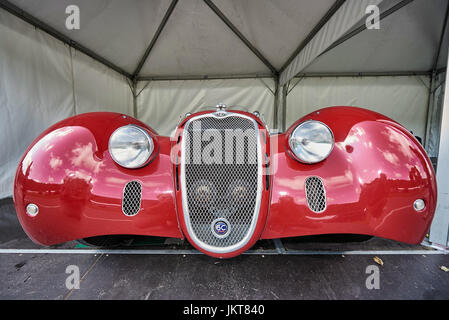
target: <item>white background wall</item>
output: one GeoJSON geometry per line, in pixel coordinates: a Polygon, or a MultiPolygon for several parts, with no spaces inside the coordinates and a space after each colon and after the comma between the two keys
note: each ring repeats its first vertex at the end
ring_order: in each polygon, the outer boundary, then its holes
{"type": "MultiPolygon", "coordinates": [[[[338,77],[316,78],[304,78],[296,85],[287,97],[287,128],[300,117],[320,108],[331,106],[354,106],[366,108],[383,114],[400,123],[415,134],[423,138],[427,119],[427,107],[429,78],[421,76],[399,77],[338,77]]],[[[299,80],[295,79],[292,85],[299,80]]]]}
{"type": "Polygon", "coordinates": [[[132,94],[124,77],[79,52],[72,50],[61,42],[4,11],[0,10],[0,142],[2,148],[0,154],[0,198],[11,196],[15,171],[19,160],[30,143],[44,130],[51,125],[76,113],[107,110],[131,114],[132,106],[132,94]]]}
{"type": "MultiPolygon", "coordinates": [[[[232,108],[236,108],[246,110],[252,112],[257,110],[263,115],[266,122],[271,127],[273,123],[274,87],[274,81],[271,79],[236,79],[232,80],[207,80],[159,81],[150,82],[138,97],[138,118],[148,124],[162,135],[170,135],[179,121],[181,116],[188,112],[194,112],[205,109],[210,108],[214,109],[218,103],[224,103],[232,108]]],[[[147,84],[144,82],[139,82],[138,92],[147,84]]]]}

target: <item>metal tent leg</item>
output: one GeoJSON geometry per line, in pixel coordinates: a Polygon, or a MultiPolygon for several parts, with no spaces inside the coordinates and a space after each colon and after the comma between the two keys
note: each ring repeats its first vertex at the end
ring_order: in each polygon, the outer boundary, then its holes
{"type": "Polygon", "coordinates": [[[430,242],[447,247],[449,246],[448,240],[449,228],[449,179],[446,177],[449,177],[449,109],[449,75],[446,71],[445,94],[442,108],[441,129],[440,133],[439,152],[436,176],[437,174],[438,194],[438,199],[437,206],[430,232],[430,242]]]}

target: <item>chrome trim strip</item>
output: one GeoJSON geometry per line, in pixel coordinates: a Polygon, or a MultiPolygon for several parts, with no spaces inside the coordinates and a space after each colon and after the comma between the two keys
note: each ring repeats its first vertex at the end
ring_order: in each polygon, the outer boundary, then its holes
{"type": "MultiPolygon", "coordinates": [[[[175,249],[0,249],[0,254],[73,254],[108,254],[131,255],[203,255],[203,253],[194,249],[181,250],[175,249]]],[[[254,249],[241,253],[244,255],[424,255],[449,255],[449,250],[439,249],[425,249],[421,250],[417,249],[405,250],[350,250],[346,251],[342,250],[338,251],[324,250],[287,250],[282,253],[274,249],[254,249]]]]}

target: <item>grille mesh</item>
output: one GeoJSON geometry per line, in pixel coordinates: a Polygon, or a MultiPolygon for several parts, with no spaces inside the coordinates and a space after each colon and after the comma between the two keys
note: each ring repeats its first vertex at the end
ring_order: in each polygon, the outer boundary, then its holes
{"type": "Polygon", "coordinates": [[[122,203],[122,210],[124,214],[128,216],[132,216],[136,215],[139,211],[141,206],[141,200],[142,188],[140,182],[136,181],[131,181],[126,184],[124,189],[122,203]]]}
{"type": "Polygon", "coordinates": [[[208,116],[192,120],[184,130],[185,148],[185,183],[187,194],[187,205],[189,218],[192,231],[198,239],[209,246],[224,248],[238,243],[248,235],[254,215],[258,190],[258,171],[257,128],[252,120],[236,116],[230,116],[223,118],[218,118],[208,116]],[[221,140],[221,152],[216,150],[212,152],[214,161],[204,161],[202,157],[212,141],[212,138],[199,143],[194,137],[200,124],[202,135],[212,128],[216,135],[213,139],[221,140]],[[212,227],[213,222],[220,218],[229,223],[229,230],[226,237],[220,237],[215,234],[212,227]],[[237,138],[229,139],[231,133],[237,138]]]}
{"type": "Polygon", "coordinates": [[[310,209],[314,212],[319,213],[324,211],[326,207],[326,196],[324,188],[322,181],[319,177],[308,177],[305,182],[306,190],[306,196],[308,205],[310,209]]]}

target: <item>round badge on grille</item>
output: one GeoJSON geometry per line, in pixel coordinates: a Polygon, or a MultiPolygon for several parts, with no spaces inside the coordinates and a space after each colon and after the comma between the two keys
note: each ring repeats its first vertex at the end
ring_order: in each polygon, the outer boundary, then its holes
{"type": "Polygon", "coordinates": [[[230,225],[227,219],[223,218],[218,218],[213,221],[211,225],[212,231],[213,234],[218,238],[224,238],[228,236],[230,232],[230,225]]]}

